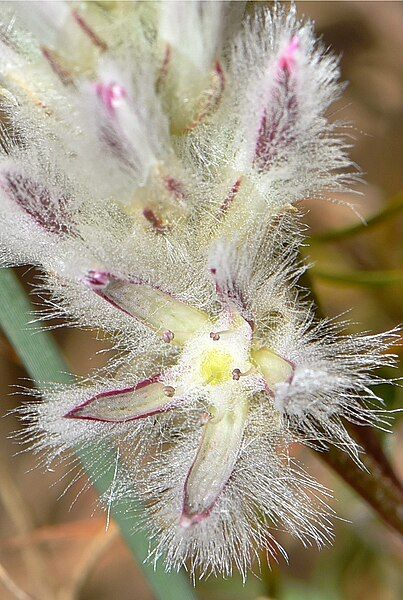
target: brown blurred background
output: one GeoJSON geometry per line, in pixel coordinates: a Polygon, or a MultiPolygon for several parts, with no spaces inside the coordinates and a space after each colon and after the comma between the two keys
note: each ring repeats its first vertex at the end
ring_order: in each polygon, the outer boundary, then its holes
{"type": "MultiPolygon", "coordinates": [[[[22,425],[11,415],[0,420],[2,447],[0,462],[0,600],[35,598],[39,600],[152,600],[153,596],[139,569],[113,527],[104,535],[105,516],[97,511],[90,519],[95,503],[95,492],[88,492],[70,506],[75,498],[74,489],[58,500],[66,484],[59,481],[64,470],[53,473],[32,470],[36,460],[29,454],[14,455],[19,449],[8,436],[22,425]],[[2,582],[8,575],[26,594],[8,592],[2,582]]],[[[403,51],[403,7],[399,2],[320,2],[298,2],[299,12],[315,20],[317,31],[342,59],[343,79],[349,81],[348,92],[332,111],[336,118],[352,121],[353,157],[365,174],[366,184],[358,186],[362,196],[344,198],[355,203],[358,211],[367,218],[383,210],[403,187],[400,166],[402,162],[403,51]]],[[[336,540],[334,546],[323,551],[306,550],[285,535],[279,535],[290,556],[290,566],[282,561],[270,572],[265,568],[260,579],[251,576],[244,588],[238,576],[228,581],[212,578],[196,587],[200,598],[207,600],[248,600],[268,598],[283,600],[397,600],[403,597],[403,583],[400,574],[403,560],[402,543],[353,492],[308,451],[304,450],[302,458],[320,481],[335,491],[334,507],[342,519],[336,524],[336,540]]],[[[380,331],[402,322],[402,278],[392,284],[384,272],[402,273],[402,216],[397,215],[366,231],[338,242],[313,242],[307,253],[314,259],[313,280],[323,311],[330,316],[351,308],[352,329],[380,331]],[[334,276],[353,271],[381,271],[378,280],[369,285],[359,281],[334,281],[334,276]]],[[[82,375],[106,360],[95,352],[106,346],[89,333],[64,328],[54,333],[71,370],[82,375]]],[[[357,224],[359,220],[351,209],[331,204],[305,202],[307,222],[313,234],[357,224]]],[[[19,395],[9,396],[10,387],[27,376],[6,339],[0,335],[1,414],[5,414],[23,400],[19,395]]],[[[395,467],[403,444],[402,422],[397,419],[394,436],[384,436],[385,447],[395,467]]],[[[381,390],[390,409],[399,405],[398,391],[381,390]]],[[[33,275],[20,268],[21,278],[28,284],[33,275]]]]}

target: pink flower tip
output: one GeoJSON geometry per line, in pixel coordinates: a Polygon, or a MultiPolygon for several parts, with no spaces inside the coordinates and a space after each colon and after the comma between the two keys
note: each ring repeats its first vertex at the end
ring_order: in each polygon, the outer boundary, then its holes
{"type": "Polygon", "coordinates": [[[296,55],[299,48],[299,40],[297,35],[295,35],[281,56],[279,60],[279,68],[281,71],[285,71],[289,73],[293,70],[296,60],[296,55]]]}
{"type": "Polygon", "coordinates": [[[96,93],[98,97],[104,105],[107,110],[113,117],[117,108],[119,108],[127,97],[127,92],[125,88],[116,83],[113,82],[109,84],[99,83],[98,82],[95,86],[96,93]]]}
{"type": "Polygon", "coordinates": [[[195,514],[190,514],[184,511],[181,516],[179,524],[184,529],[188,529],[193,526],[202,522],[209,516],[209,511],[205,511],[201,513],[195,514]]]}
{"type": "Polygon", "coordinates": [[[106,288],[110,281],[109,273],[92,270],[90,270],[87,274],[82,280],[85,285],[90,288],[98,290],[106,288]]]}

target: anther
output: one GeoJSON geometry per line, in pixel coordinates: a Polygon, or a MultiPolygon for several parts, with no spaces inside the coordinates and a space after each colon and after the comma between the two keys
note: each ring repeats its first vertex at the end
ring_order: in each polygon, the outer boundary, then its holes
{"type": "Polygon", "coordinates": [[[232,372],[232,376],[233,380],[239,380],[242,374],[240,370],[241,369],[235,368],[232,372]]]}
{"type": "Polygon", "coordinates": [[[174,339],[174,334],[172,331],[168,330],[166,330],[165,332],[164,330],[162,337],[164,341],[164,342],[169,343],[174,339]]]}
{"type": "Polygon", "coordinates": [[[234,333],[229,329],[227,330],[226,330],[210,332],[210,338],[215,341],[216,341],[220,340],[222,336],[225,336],[229,334],[234,333]]]}
{"type": "Polygon", "coordinates": [[[241,377],[245,377],[246,376],[251,375],[256,372],[256,369],[253,367],[252,367],[246,371],[242,373],[239,368],[235,368],[232,372],[232,379],[238,381],[241,377]]]}
{"type": "Polygon", "coordinates": [[[175,388],[171,386],[164,386],[163,391],[166,396],[171,397],[175,394],[175,388]]]}
{"type": "Polygon", "coordinates": [[[206,411],[201,415],[201,424],[203,425],[207,424],[210,420],[212,415],[211,414],[210,412],[206,411]]]}

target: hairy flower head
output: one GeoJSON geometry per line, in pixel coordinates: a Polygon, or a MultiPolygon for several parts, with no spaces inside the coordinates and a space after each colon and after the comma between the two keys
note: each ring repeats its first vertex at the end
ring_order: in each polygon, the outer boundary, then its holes
{"type": "Polygon", "coordinates": [[[304,269],[296,259],[302,235],[293,202],[346,188],[346,146],[324,114],[340,91],[337,62],[315,43],[311,25],[298,22],[294,10],[261,11],[239,23],[240,7],[233,3],[74,3],[40,3],[11,6],[2,26],[0,68],[3,105],[8,120],[0,169],[1,251],[4,264],[34,264],[43,272],[43,286],[52,293],[47,317],[65,315],[80,325],[107,331],[115,342],[115,355],[106,368],[71,386],[50,389],[46,399],[23,408],[33,448],[47,450],[48,462],[78,447],[92,448],[95,466],[104,441],[117,459],[113,486],[105,499],[109,503],[120,498],[143,502],[153,557],[163,557],[169,569],[187,563],[206,572],[230,573],[234,564],[245,574],[262,547],[271,553],[284,552],[275,539],[275,528],[285,529],[305,543],[325,543],[331,536],[325,490],[305,473],[290,451],[293,441],[321,448],[333,443],[358,458],[358,449],[345,427],[345,419],[363,424],[375,423],[377,415],[370,407],[378,399],[369,386],[381,381],[371,374],[373,368],[391,364],[392,358],[384,352],[397,333],[374,336],[342,336],[333,322],[315,322],[311,308],[299,298],[297,279],[304,269]]]}

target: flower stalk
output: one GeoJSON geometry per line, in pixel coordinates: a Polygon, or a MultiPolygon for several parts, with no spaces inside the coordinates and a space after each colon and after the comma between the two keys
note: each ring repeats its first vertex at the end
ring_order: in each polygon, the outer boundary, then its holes
{"type": "Polygon", "coordinates": [[[403,517],[402,513],[403,499],[403,489],[390,467],[384,468],[385,462],[384,457],[380,465],[379,456],[375,457],[373,453],[368,452],[367,444],[362,444],[363,452],[360,459],[366,470],[359,468],[352,458],[336,448],[331,448],[320,455],[323,461],[329,466],[377,513],[385,523],[389,525],[398,534],[403,535],[403,517]]]}
{"type": "MultiPolygon", "coordinates": [[[[399,534],[403,535],[403,486],[382,447],[377,431],[370,427],[363,427],[354,423],[349,423],[348,428],[352,437],[356,440],[362,450],[360,457],[361,466],[344,452],[335,447],[331,447],[323,452],[319,453],[319,457],[373,509],[380,517],[386,523],[399,534]]],[[[311,272],[305,272],[302,279],[314,302],[316,315],[319,319],[321,315],[320,303],[313,287],[312,276],[311,272]]]]}

